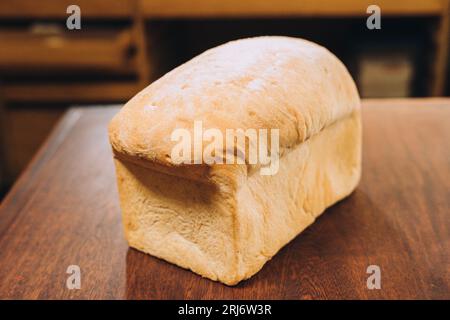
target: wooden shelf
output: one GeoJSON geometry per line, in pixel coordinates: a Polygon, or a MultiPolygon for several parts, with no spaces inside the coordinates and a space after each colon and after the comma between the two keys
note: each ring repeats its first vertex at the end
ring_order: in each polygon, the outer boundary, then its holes
{"type": "Polygon", "coordinates": [[[96,102],[100,103],[119,102],[127,101],[139,91],[142,87],[135,82],[126,82],[122,82],[78,83],[51,83],[39,84],[33,83],[29,85],[23,84],[18,85],[14,84],[3,84],[0,93],[6,101],[17,101],[34,103],[37,102],[68,102],[72,103],[81,102],[96,102]]]}
{"type": "MultiPolygon", "coordinates": [[[[107,39],[91,43],[87,40],[73,40],[74,47],[70,39],[61,41],[57,39],[36,40],[30,39],[11,39],[2,42],[2,51],[0,51],[0,66],[11,67],[22,64],[26,69],[31,65],[38,65],[45,69],[52,66],[71,65],[74,69],[85,68],[93,70],[114,69],[126,65],[126,69],[135,71],[139,76],[140,86],[149,82],[149,71],[151,63],[147,58],[146,51],[148,46],[145,31],[145,21],[153,19],[230,18],[303,17],[366,17],[366,8],[374,2],[370,0],[326,0],[320,1],[312,0],[160,0],[79,0],[75,3],[80,6],[83,18],[94,19],[129,19],[132,23],[130,39],[126,36],[119,41],[107,39]],[[124,63],[123,49],[129,42],[133,43],[137,53],[132,67],[124,63]],[[30,50],[23,46],[25,40],[29,45],[30,50]]],[[[401,17],[406,16],[431,16],[439,19],[439,27],[435,35],[435,47],[433,51],[432,77],[429,92],[435,95],[443,95],[448,57],[449,19],[449,0],[414,0],[404,1],[380,0],[375,3],[380,7],[383,16],[401,17]]],[[[65,9],[74,2],[70,0],[0,0],[0,19],[50,19],[54,18],[65,19],[68,15],[65,9]]],[[[5,93],[5,102],[10,97],[29,97],[27,93],[23,94],[15,91],[5,93]]],[[[128,93],[124,94],[112,92],[113,96],[128,97],[128,93]]],[[[57,99],[61,98],[63,93],[55,92],[57,99]]],[[[43,88],[58,88],[53,86],[43,86],[43,88]]],[[[48,99],[54,100],[48,93],[48,99]]],[[[41,96],[40,90],[36,96],[41,96]]],[[[31,93],[35,89],[30,87],[31,93]]],[[[13,85],[12,90],[17,89],[13,85]]],[[[73,92],[77,92],[77,86],[73,92]]]]}
{"type": "MultiPolygon", "coordinates": [[[[83,17],[90,18],[115,18],[124,19],[133,17],[133,6],[139,1],[142,9],[142,13],[145,18],[191,18],[206,17],[210,18],[221,17],[263,17],[308,16],[314,17],[347,16],[367,16],[366,10],[369,5],[374,4],[372,0],[324,0],[320,1],[312,0],[190,0],[77,0],[76,4],[81,8],[83,17]]],[[[0,18],[63,18],[67,17],[66,8],[74,2],[70,0],[17,0],[9,1],[1,0],[0,5],[0,18]]],[[[447,0],[416,0],[402,1],[380,0],[375,3],[381,8],[383,15],[400,16],[436,16],[441,14],[447,0]]]]}
{"type": "MultiPolygon", "coordinates": [[[[327,17],[367,16],[366,9],[370,5],[375,3],[370,0],[324,0],[320,1],[314,0],[228,0],[193,0],[189,1],[183,0],[141,0],[143,15],[147,18],[194,18],[205,17],[209,18],[226,17],[287,17],[285,16],[327,17]]],[[[381,9],[383,16],[436,16],[440,15],[445,7],[445,0],[418,0],[402,1],[380,0],[375,2],[381,9]]]]}
{"type": "Polygon", "coordinates": [[[130,64],[131,60],[128,56],[128,50],[132,44],[132,38],[129,31],[113,32],[102,32],[78,35],[67,32],[63,32],[56,34],[35,34],[25,30],[17,30],[13,31],[0,31],[0,41],[2,44],[2,50],[0,50],[0,70],[37,68],[47,70],[52,69],[99,70],[122,70],[131,69],[130,64]]]}
{"type": "Polygon", "coordinates": [[[79,0],[75,1],[69,0],[9,0],[11,1],[0,0],[0,18],[9,18],[13,19],[17,18],[21,19],[26,18],[67,18],[68,14],[66,12],[68,6],[75,4],[80,7],[82,16],[88,18],[108,18],[127,19],[133,17],[133,6],[134,0],[79,0]]]}

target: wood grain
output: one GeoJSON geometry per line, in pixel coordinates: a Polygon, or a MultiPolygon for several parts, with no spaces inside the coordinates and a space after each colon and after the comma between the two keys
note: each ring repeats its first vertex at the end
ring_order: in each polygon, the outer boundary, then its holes
{"type": "Polygon", "coordinates": [[[114,107],[82,109],[73,109],[65,116],[1,205],[0,212],[0,298],[59,299],[189,299],[193,298],[268,299],[450,299],[449,253],[450,235],[449,207],[450,203],[450,99],[370,100],[364,102],[363,116],[364,122],[363,174],[361,184],[352,195],[329,209],[311,226],[278,253],[257,275],[235,287],[229,287],[206,279],[158,259],[128,248],[123,235],[111,153],[106,131],[108,121],[118,109],[114,107]],[[82,273],[81,290],[68,290],[65,285],[67,267],[73,264],[79,265],[82,273]],[[366,269],[371,263],[381,267],[381,290],[367,290],[366,285],[366,269]]]}
{"type": "Polygon", "coordinates": [[[32,0],[2,0],[0,3],[0,17],[5,18],[47,18],[60,18],[65,19],[69,16],[66,11],[68,6],[75,4],[79,6],[82,12],[83,17],[91,19],[113,18],[120,19],[128,18],[132,15],[133,9],[133,0],[77,0],[76,2],[69,0],[42,0],[38,1],[32,0]]]}
{"type": "MultiPolygon", "coordinates": [[[[338,2],[331,0],[318,1],[314,0],[245,0],[193,0],[189,1],[181,0],[138,0],[142,3],[143,15],[148,18],[186,18],[209,17],[237,17],[300,16],[366,16],[366,8],[374,2],[367,0],[343,0],[338,2]]],[[[1,0],[0,5],[0,18],[67,18],[66,8],[74,2],[66,0],[1,0]]],[[[382,8],[383,16],[439,16],[447,0],[417,0],[401,1],[379,0],[375,3],[382,8]]],[[[134,0],[79,0],[75,3],[82,9],[83,17],[100,19],[111,18],[122,19],[129,18],[133,15],[134,5],[134,0]]]]}
{"type": "MultiPolygon", "coordinates": [[[[363,0],[342,0],[338,2],[331,0],[324,0],[320,1],[312,0],[267,0],[263,1],[257,0],[229,0],[225,1],[219,0],[194,0],[190,1],[178,0],[141,0],[144,15],[149,18],[180,18],[219,17],[223,18],[230,17],[339,17],[356,17],[367,16],[366,10],[370,5],[374,4],[373,1],[363,0]]],[[[441,14],[447,0],[431,0],[425,1],[421,0],[399,1],[379,0],[375,3],[381,8],[383,16],[437,16],[441,14]]]]}
{"type": "Polygon", "coordinates": [[[135,93],[141,91],[142,87],[134,81],[124,81],[92,82],[93,83],[80,82],[50,82],[23,84],[19,84],[13,83],[0,86],[0,93],[6,101],[18,101],[26,103],[33,103],[37,102],[50,103],[85,103],[87,102],[108,103],[120,101],[126,101],[133,97],[135,93]]]}
{"type": "Polygon", "coordinates": [[[88,31],[80,35],[62,31],[54,34],[35,34],[28,30],[18,29],[5,31],[0,29],[0,40],[2,47],[0,54],[0,70],[35,69],[41,68],[47,71],[62,69],[68,70],[113,71],[121,71],[128,70],[133,67],[131,57],[126,53],[132,45],[131,31],[126,30],[113,32],[108,30],[93,32],[88,31]]]}

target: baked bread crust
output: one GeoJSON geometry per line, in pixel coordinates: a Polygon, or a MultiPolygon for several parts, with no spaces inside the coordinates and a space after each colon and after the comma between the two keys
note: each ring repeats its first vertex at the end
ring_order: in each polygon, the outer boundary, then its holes
{"type": "Polygon", "coordinates": [[[280,159],[294,147],[331,124],[351,114],[360,108],[359,96],[355,85],[345,66],[330,52],[323,47],[302,39],[273,36],[259,37],[233,41],[209,50],[176,68],[144,89],[128,102],[112,120],[109,127],[109,137],[116,156],[167,172],[164,167],[172,168],[168,173],[172,175],[174,167],[179,167],[175,174],[201,180],[208,180],[214,171],[207,165],[197,165],[186,169],[184,164],[174,165],[170,158],[171,150],[175,143],[170,140],[171,134],[175,128],[183,128],[192,131],[193,120],[202,120],[204,128],[217,128],[223,132],[227,129],[280,129],[280,159]]]}
{"type": "Polygon", "coordinates": [[[127,103],[111,122],[109,132],[114,154],[125,234],[130,246],[188,269],[210,279],[233,285],[252,276],[285,245],[309,225],[329,206],[349,195],[358,184],[361,173],[361,130],[360,101],[354,82],[341,62],[325,48],[304,40],[282,37],[262,37],[235,41],[210,50],[177,68],[142,91],[127,103]],[[232,129],[261,129],[274,128],[280,130],[280,155],[279,170],[273,177],[257,174],[250,164],[172,164],[169,156],[174,143],[170,139],[172,131],[177,127],[191,131],[194,120],[202,120],[205,128],[232,129]]]}

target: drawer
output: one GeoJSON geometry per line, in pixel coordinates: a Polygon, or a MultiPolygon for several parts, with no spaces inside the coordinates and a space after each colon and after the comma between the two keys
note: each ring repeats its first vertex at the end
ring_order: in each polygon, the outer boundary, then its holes
{"type": "Polygon", "coordinates": [[[0,30],[0,72],[42,71],[47,72],[66,70],[81,71],[124,71],[131,70],[134,58],[132,51],[132,38],[131,31],[127,29],[119,30],[95,30],[82,32],[56,29],[38,32],[28,29],[0,30]]]}

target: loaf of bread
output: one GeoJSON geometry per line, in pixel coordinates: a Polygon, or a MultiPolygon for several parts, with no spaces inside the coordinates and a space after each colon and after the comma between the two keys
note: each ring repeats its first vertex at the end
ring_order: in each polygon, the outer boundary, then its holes
{"type": "MultiPolygon", "coordinates": [[[[130,246],[190,270],[210,279],[233,285],[252,276],[285,245],[309,225],[328,207],[350,194],[358,184],[361,172],[361,136],[360,99],[354,82],[343,64],[325,48],[305,40],[286,37],[257,37],[230,42],[207,51],[173,70],[144,89],[128,102],[112,120],[109,127],[109,135],[114,155],[125,234],[130,246]],[[173,150],[177,143],[173,138],[173,131],[182,129],[196,137],[195,124],[200,120],[203,130],[214,128],[226,136],[226,130],[278,130],[278,148],[272,148],[272,143],[260,144],[258,148],[279,159],[274,171],[262,174],[262,163],[251,163],[248,156],[249,142],[242,150],[237,143],[231,151],[224,143],[223,152],[213,153],[217,161],[206,163],[193,154],[191,163],[174,161],[173,150]],[[228,163],[225,158],[231,155],[236,161],[228,163]]],[[[202,143],[200,152],[206,152],[207,143],[202,143]]]]}

